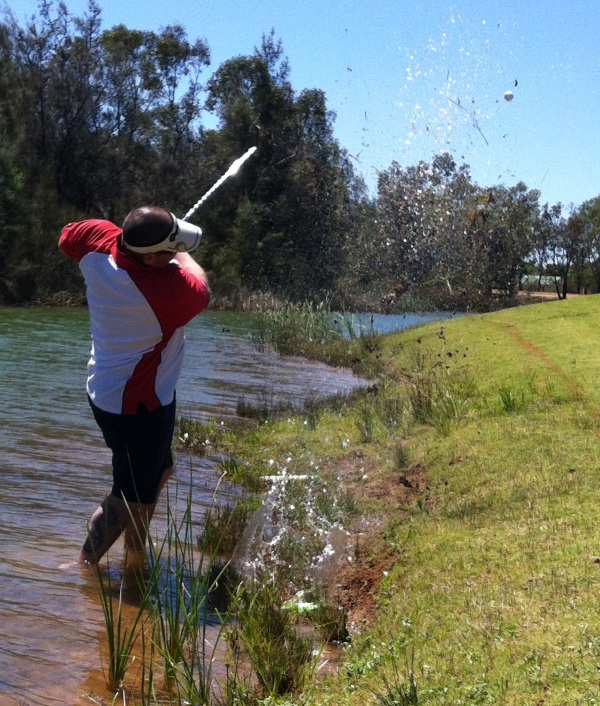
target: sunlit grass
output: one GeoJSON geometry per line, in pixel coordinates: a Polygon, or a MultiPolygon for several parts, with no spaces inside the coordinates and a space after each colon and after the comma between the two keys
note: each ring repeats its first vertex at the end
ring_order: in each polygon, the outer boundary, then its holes
{"type": "MultiPolygon", "coordinates": [[[[330,403],[313,401],[310,409],[278,410],[263,424],[239,434],[226,434],[218,441],[230,459],[220,469],[263,501],[262,518],[268,531],[256,545],[258,563],[277,595],[258,617],[238,615],[250,627],[251,638],[232,631],[237,654],[251,669],[226,682],[227,703],[251,704],[279,690],[258,673],[284,675],[288,668],[298,668],[293,689],[304,689],[303,696],[285,695],[285,703],[336,704],[476,704],[553,705],[597,703],[599,699],[600,625],[596,602],[600,589],[600,531],[597,520],[600,497],[600,455],[598,425],[600,410],[600,363],[596,297],[570,302],[547,304],[427,326],[382,339],[367,355],[377,358],[377,367],[365,361],[365,368],[380,370],[369,388],[330,403]],[[382,554],[394,558],[375,587],[378,611],[374,624],[351,625],[343,612],[337,616],[315,588],[314,568],[333,527],[363,528],[378,522],[377,537],[350,544],[337,559],[370,571],[382,554]],[[276,662],[284,648],[273,648],[259,625],[277,623],[282,602],[301,589],[318,607],[305,618],[316,628],[329,625],[338,637],[349,630],[351,638],[338,677],[312,684],[314,664],[288,649],[292,664],[276,662]],[[407,495],[393,495],[394,484],[406,487],[407,495]]],[[[260,605],[248,585],[245,607],[260,605]]],[[[215,527],[228,520],[215,515],[215,527]]]]}
{"type": "Polygon", "coordinates": [[[365,466],[370,460],[373,474],[357,485],[351,506],[363,515],[384,514],[386,540],[402,557],[381,581],[379,618],[370,629],[354,635],[339,679],[307,690],[303,702],[318,704],[364,704],[366,692],[378,703],[596,704],[599,701],[600,621],[596,596],[600,593],[600,447],[597,432],[600,407],[598,298],[540,305],[422,327],[386,338],[378,351],[384,372],[371,392],[348,400],[336,411],[323,410],[314,427],[304,424],[301,415],[279,420],[235,442],[244,458],[309,458],[324,478],[334,478],[351,454],[365,466]],[[388,499],[356,494],[361,489],[415,465],[425,470],[423,501],[412,510],[390,505],[388,499]]]}

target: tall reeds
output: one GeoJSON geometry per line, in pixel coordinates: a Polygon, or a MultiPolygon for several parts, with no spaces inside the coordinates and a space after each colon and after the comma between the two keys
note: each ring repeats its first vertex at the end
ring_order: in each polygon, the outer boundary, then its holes
{"type": "Polygon", "coordinates": [[[125,675],[127,671],[134,646],[138,637],[138,629],[149,597],[145,591],[141,594],[139,609],[135,615],[133,621],[126,621],[123,615],[123,602],[124,580],[120,583],[118,590],[111,576],[109,564],[105,573],[96,563],[95,567],[99,588],[99,592],[107,634],[108,663],[107,668],[107,684],[110,690],[118,690],[122,688],[125,675]],[[117,589],[117,599],[113,596],[117,589]]]}
{"type": "Polygon", "coordinates": [[[317,303],[306,301],[296,303],[284,302],[273,308],[262,311],[258,317],[254,335],[255,342],[262,346],[270,346],[280,353],[296,355],[309,344],[321,345],[336,339],[351,339],[372,335],[373,325],[366,326],[349,314],[340,314],[332,311],[330,298],[317,303]]]}
{"type": "Polygon", "coordinates": [[[110,573],[97,567],[99,593],[105,621],[108,648],[107,683],[110,690],[123,690],[137,640],[141,646],[139,684],[128,684],[128,688],[139,694],[141,704],[175,703],[214,704],[213,666],[218,642],[227,619],[227,609],[222,613],[211,608],[211,594],[215,594],[227,568],[227,564],[217,563],[216,549],[204,550],[210,543],[198,541],[196,528],[192,520],[191,482],[181,515],[176,512],[177,498],[171,503],[167,497],[166,531],[162,540],[157,543],[148,532],[148,565],[144,569],[128,567],[125,556],[123,579],[115,597],[115,584],[110,573]],[[123,596],[126,576],[138,581],[137,604],[131,617],[125,619],[123,596]]]}

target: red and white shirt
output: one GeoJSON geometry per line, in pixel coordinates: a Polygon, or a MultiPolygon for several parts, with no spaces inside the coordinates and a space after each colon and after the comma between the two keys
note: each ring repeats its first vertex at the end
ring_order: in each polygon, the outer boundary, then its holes
{"type": "Polygon", "coordinates": [[[85,280],[92,338],[91,356],[88,365],[87,391],[94,404],[105,411],[122,414],[136,414],[140,405],[151,411],[172,401],[183,360],[185,337],[184,326],[208,306],[209,293],[205,284],[184,270],[173,260],[164,268],[148,268],[130,257],[119,247],[122,231],[112,223],[102,220],[87,220],[64,226],[58,246],[65,255],[78,262],[85,280]]]}

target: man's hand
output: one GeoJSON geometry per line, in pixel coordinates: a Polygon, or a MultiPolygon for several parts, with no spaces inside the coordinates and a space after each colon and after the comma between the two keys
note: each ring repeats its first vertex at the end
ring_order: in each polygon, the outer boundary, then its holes
{"type": "Polygon", "coordinates": [[[174,259],[178,262],[182,269],[200,281],[209,289],[209,285],[207,276],[204,270],[193,258],[189,253],[184,252],[180,252],[175,255],[174,259]]]}

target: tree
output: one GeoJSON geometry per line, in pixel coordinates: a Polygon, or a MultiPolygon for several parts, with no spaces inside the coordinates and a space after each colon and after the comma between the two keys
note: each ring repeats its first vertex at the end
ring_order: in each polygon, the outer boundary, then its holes
{"type": "Polygon", "coordinates": [[[486,220],[486,232],[482,235],[486,240],[486,256],[485,279],[489,288],[495,287],[508,297],[514,295],[525,270],[525,262],[532,250],[533,231],[539,211],[539,191],[529,190],[522,181],[509,188],[499,186],[489,189],[488,216],[486,220]]]}
{"type": "Polygon", "coordinates": [[[587,262],[593,260],[594,242],[594,231],[589,219],[594,212],[593,204],[589,203],[587,207],[579,209],[574,209],[566,219],[563,214],[563,207],[560,203],[550,207],[546,204],[541,215],[549,232],[548,246],[549,254],[549,269],[555,277],[557,295],[562,299],[566,299],[568,291],[570,274],[574,270],[577,292],[581,288],[583,275],[587,262]]]}
{"type": "Polygon", "coordinates": [[[595,282],[597,292],[600,292],[600,196],[583,203],[579,209],[579,214],[583,220],[586,233],[586,238],[588,245],[588,257],[589,263],[595,282]]]}
{"type": "Polygon", "coordinates": [[[9,12],[0,28],[0,60],[4,66],[0,80],[5,89],[0,96],[0,181],[4,189],[4,207],[7,212],[0,239],[9,238],[8,212],[14,208],[16,193],[28,206],[20,215],[14,255],[21,254],[16,266],[28,288],[20,295],[28,298],[51,283],[61,268],[55,242],[59,228],[64,222],[82,215],[104,217],[119,222],[132,207],[152,201],[177,211],[197,195],[197,176],[190,165],[202,142],[200,73],[210,57],[204,41],[189,42],[182,27],[170,26],[158,33],[133,31],[121,26],[102,32],[100,8],[90,0],[87,12],[80,17],[71,16],[65,4],[42,0],[38,12],[22,29],[9,12]]]}
{"type": "Polygon", "coordinates": [[[559,203],[549,208],[547,203],[544,208],[544,216],[548,221],[551,229],[549,246],[550,256],[549,265],[555,277],[557,295],[562,299],[567,299],[568,281],[570,270],[577,256],[580,245],[578,242],[581,236],[578,229],[568,227],[567,222],[562,213],[563,205],[559,203]]]}
{"type": "Polygon", "coordinates": [[[239,286],[268,289],[290,296],[298,292],[317,295],[331,289],[343,270],[343,238],[348,219],[349,189],[352,173],[347,157],[333,136],[334,114],[327,109],[324,92],[309,89],[296,96],[288,79],[289,67],[281,44],[270,32],[251,56],[235,58],[224,63],[209,81],[208,105],[219,118],[219,131],[208,137],[214,163],[229,162],[255,142],[260,146],[256,156],[235,184],[237,206],[232,209],[225,190],[219,199],[220,209],[214,209],[206,228],[211,240],[209,259],[215,268],[222,266],[225,252],[229,262],[236,260],[235,268],[227,267],[228,281],[222,285],[230,287],[233,278],[239,286]]]}
{"type": "Polygon", "coordinates": [[[538,283],[537,288],[538,293],[542,288],[542,278],[547,272],[547,267],[550,255],[550,245],[553,231],[552,220],[549,216],[548,211],[548,204],[545,205],[534,221],[532,229],[531,244],[531,250],[529,256],[529,263],[537,272],[538,283]]]}
{"type": "Polygon", "coordinates": [[[20,138],[19,121],[14,109],[14,100],[13,95],[16,84],[11,59],[7,28],[0,26],[0,223],[0,250],[3,255],[0,259],[0,298],[4,299],[8,298],[9,281],[7,280],[8,266],[20,233],[20,197],[23,185],[23,174],[19,162],[19,157],[17,148],[20,138]]]}
{"type": "MultiPolygon", "coordinates": [[[[573,210],[567,219],[566,228],[566,234],[570,242],[573,255],[573,276],[575,292],[579,294],[585,285],[586,273],[586,268],[589,260],[590,246],[590,242],[587,230],[587,224],[581,212],[573,210]]],[[[563,282],[563,289],[564,299],[567,295],[567,283],[563,282]]]]}
{"type": "Polygon", "coordinates": [[[436,288],[442,287],[450,294],[470,286],[473,280],[475,266],[478,261],[478,244],[469,228],[476,220],[473,215],[468,223],[470,203],[472,208],[475,193],[467,165],[457,166],[450,154],[442,154],[433,158],[431,165],[421,161],[417,166],[404,168],[396,163],[379,175],[376,219],[378,228],[378,237],[370,259],[370,266],[374,275],[387,277],[389,287],[400,290],[413,286],[436,288]]]}

